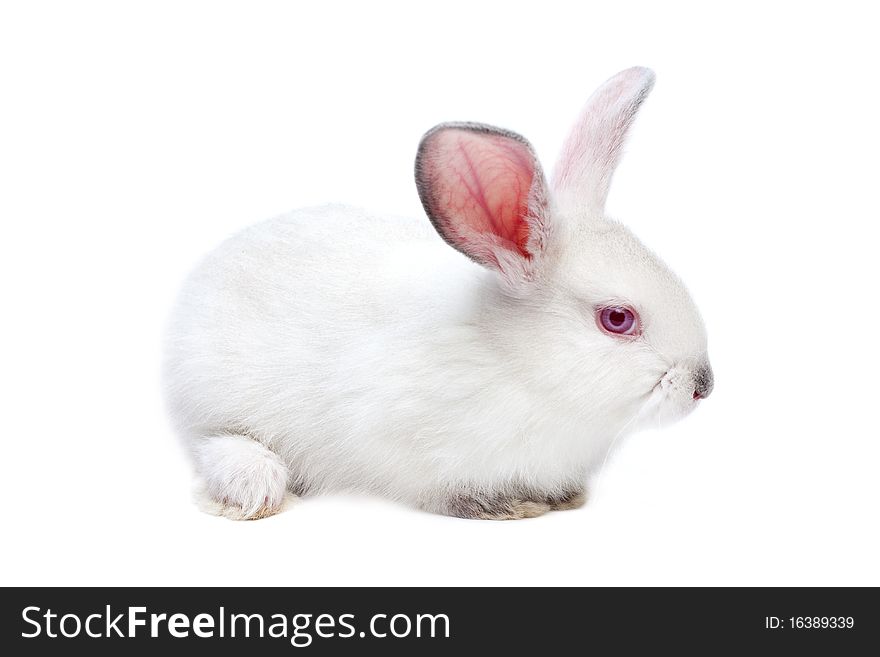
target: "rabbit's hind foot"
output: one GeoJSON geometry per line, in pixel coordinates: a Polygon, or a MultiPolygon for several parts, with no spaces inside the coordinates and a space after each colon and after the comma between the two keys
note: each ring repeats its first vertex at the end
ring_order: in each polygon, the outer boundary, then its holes
{"type": "Polygon", "coordinates": [[[200,506],[206,512],[237,520],[253,520],[268,517],[281,511],[287,498],[288,469],[279,456],[262,444],[245,435],[237,434],[220,434],[204,438],[195,448],[197,469],[204,483],[204,489],[200,506]]]}

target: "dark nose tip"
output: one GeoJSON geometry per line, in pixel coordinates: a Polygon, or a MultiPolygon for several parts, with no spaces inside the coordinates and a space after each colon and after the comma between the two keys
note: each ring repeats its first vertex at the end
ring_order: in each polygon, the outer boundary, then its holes
{"type": "Polygon", "coordinates": [[[708,363],[698,368],[694,373],[695,387],[693,394],[693,399],[704,399],[710,395],[714,386],[714,376],[710,365],[708,363]]]}

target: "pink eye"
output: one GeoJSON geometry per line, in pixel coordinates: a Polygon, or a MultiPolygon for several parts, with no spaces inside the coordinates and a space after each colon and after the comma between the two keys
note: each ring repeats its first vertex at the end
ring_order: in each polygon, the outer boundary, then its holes
{"type": "Polygon", "coordinates": [[[607,332],[618,335],[631,336],[640,334],[640,329],[638,317],[634,310],[623,306],[611,306],[599,309],[597,319],[601,328],[607,332]]]}

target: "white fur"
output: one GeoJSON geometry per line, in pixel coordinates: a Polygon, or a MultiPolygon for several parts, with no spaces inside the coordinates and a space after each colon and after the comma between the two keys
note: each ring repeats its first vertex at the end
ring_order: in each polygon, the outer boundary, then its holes
{"type": "Polygon", "coordinates": [[[287,468],[279,456],[261,444],[247,436],[228,434],[222,434],[205,437],[195,443],[193,451],[198,470],[204,474],[205,491],[211,499],[222,502],[225,514],[234,517],[247,518],[270,514],[281,506],[285,496],[289,475],[287,468]]]}
{"type": "Polygon", "coordinates": [[[260,515],[280,505],[285,487],[297,493],[336,490],[368,491],[437,512],[450,512],[450,500],[461,494],[489,495],[528,489],[552,496],[580,489],[615,437],[641,422],[681,415],[694,407],[692,369],[706,359],[706,340],[700,316],[679,280],[624,227],[590,211],[552,205],[548,251],[528,279],[512,280],[479,266],[445,244],[426,220],[379,217],[342,206],[302,210],[246,229],[210,254],[186,282],[175,310],[167,344],[166,386],[173,417],[213,498],[241,509],[241,517],[260,515]],[[640,309],[645,334],[638,340],[611,338],[596,326],[595,307],[609,301],[625,301],[640,309]]]}

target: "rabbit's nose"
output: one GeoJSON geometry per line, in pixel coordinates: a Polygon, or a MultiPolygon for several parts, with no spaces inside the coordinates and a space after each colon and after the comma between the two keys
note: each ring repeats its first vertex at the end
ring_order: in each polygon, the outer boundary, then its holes
{"type": "Polygon", "coordinates": [[[698,368],[694,373],[694,380],[695,386],[693,394],[693,400],[704,399],[710,395],[714,387],[714,376],[710,365],[708,363],[698,368]]]}

